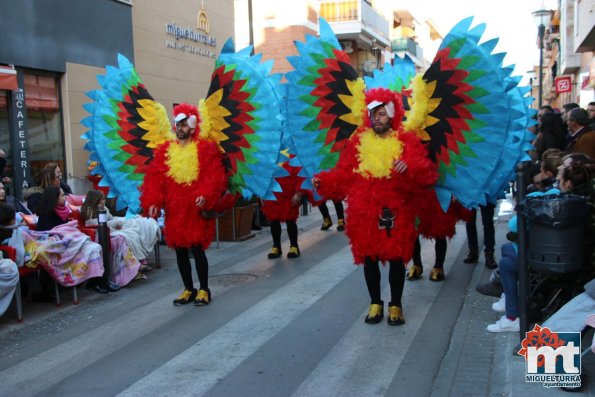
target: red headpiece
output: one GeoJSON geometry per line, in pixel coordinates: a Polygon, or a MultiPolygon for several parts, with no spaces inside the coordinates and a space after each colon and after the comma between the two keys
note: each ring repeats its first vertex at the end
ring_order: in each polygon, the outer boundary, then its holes
{"type": "Polygon", "coordinates": [[[186,119],[187,119],[188,125],[192,128],[196,128],[198,124],[199,120],[198,110],[196,106],[186,103],[182,103],[175,106],[173,110],[174,118],[174,123],[176,124],[186,119]]]}
{"type": "Polygon", "coordinates": [[[396,92],[383,88],[374,88],[366,91],[366,102],[368,109],[365,119],[366,125],[369,125],[370,119],[370,112],[375,108],[382,105],[385,106],[386,111],[392,122],[392,129],[397,131],[401,128],[404,111],[401,98],[396,92]]]}

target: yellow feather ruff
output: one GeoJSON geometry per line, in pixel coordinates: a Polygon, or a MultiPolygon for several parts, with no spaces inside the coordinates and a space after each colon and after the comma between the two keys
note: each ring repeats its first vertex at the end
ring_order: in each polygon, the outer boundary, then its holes
{"type": "Polygon", "coordinates": [[[417,74],[411,82],[412,93],[412,97],[410,100],[410,110],[406,112],[406,119],[403,125],[406,130],[414,132],[423,140],[429,140],[430,138],[425,129],[428,124],[428,114],[436,108],[440,102],[439,99],[432,99],[436,84],[436,82],[432,82],[428,84],[424,81],[421,74],[417,74]]]}
{"type": "Polygon", "coordinates": [[[176,183],[189,185],[197,179],[199,174],[199,162],[197,154],[197,146],[196,142],[192,141],[183,146],[176,142],[171,143],[167,150],[166,157],[166,163],[168,167],[167,176],[171,177],[176,183]]]}
{"type": "Polygon", "coordinates": [[[403,149],[402,143],[396,137],[397,133],[393,131],[389,136],[382,138],[377,135],[372,129],[368,129],[362,132],[358,148],[358,155],[359,165],[355,172],[367,178],[389,178],[394,167],[394,161],[398,160],[401,156],[403,149]]]}

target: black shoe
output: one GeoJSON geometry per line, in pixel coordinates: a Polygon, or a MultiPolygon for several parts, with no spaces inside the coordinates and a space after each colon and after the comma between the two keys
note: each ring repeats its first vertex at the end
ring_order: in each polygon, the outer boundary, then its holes
{"type": "Polygon", "coordinates": [[[345,230],[345,223],[344,219],[340,218],[338,220],[337,231],[341,231],[340,232],[345,230]]]}
{"type": "Polygon", "coordinates": [[[465,263],[469,264],[478,262],[479,258],[478,252],[472,250],[468,252],[467,255],[463,261],[465,263]]]}
{"type": "Polygon", "coordinates": [[[109,291],[98,283],[88,283],[86,287],[88,290],[103,294],[107,294],[109,291]]]}
{"type": "Polygon", "coordinates": [[[495,297],[500,298],[503,292],[503,289],[501,285],[496,285],[489,282],[486,283],[478,284],[475,288],[477,292],[478,292],[483,295],[495,297]]]}
{"type": "Polygon", "coordinates": [[[382,301],[378,304],[371,304],[369,308],[369,312],[365,318],[365,322],[369,324],[376,324],[382,321],[383,317],[383,301],[382,301]]]}
{"type": "Polygon", "coordinates": [[[420,279],[423,273],[423,267],[418,265],[413,264],[409,269],[406,276],[407,280],[415,280],[420,279]]]}
{"type": "Polygon", "coordinates": [[[282,256],[282,252],[280,248],[276,247],[273,247],[269,253],[268,255],[268,259],[274,259],[278,258],[282,256]]]}
{"type": "Polygon", "coordinates": [[[194,301],[194,305],[197,306],[203,306],[208,305],[211,301],[211,293],[209,289],[200,289],[194,301]]]}
{"type": "Polygon", "coordinates": [[[445,278],[444,270],[443,268],[433,267],[430,274],[429,279],[430,281],[437,282],[443,281],[445,278]]]}
{"type": "Polygon", "coordinates": [[[196,298],[198,290],[194,289],[190,290],[185,289],[179,297],[173,301],[173,304],[177,306],[183,305],[187,304],[191,302],[196,298]]]}
{"type": "Polygon", "coordinates": [[[110,281],[109,281],[102,287],[104,288],[108,291],[111,292],[115,292],[121,289],[121,287],[117,284],[110,281]]]}
{"type": "Polygon", "coordinates": [[[394,305],[391,303],[389,303],[387,321],[388,325],[395,326],[399,326],[404,324],[405,323],[404,318],[402,313],[402,309],[400,306],[394,305]]]}
{"type": "Polygon", "coordinates": [[[484,255],[485,253],[485,266],[490,269],[496,269],[497,267],[497,263],[494,256],[494,251],[492,250],[485,250],[484,255]]]}
{"type": "Polygon", "coordinates": [[[296,258],[300,256],[300,252],[299,248],[295,246],[291,246],[289,251],[287,255],[287,258],[296,258]]]}
{"type": "Polygon", "coordinates": [[[331,219],[329,218],[323,218],[323,223],[321,227],[321,230],[325,231],[330,229],[330,226],[331,228],[333,224],[331,219]]]}

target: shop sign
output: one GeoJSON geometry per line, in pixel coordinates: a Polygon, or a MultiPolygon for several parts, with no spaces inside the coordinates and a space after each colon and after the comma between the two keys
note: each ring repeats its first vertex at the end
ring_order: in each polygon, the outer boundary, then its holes
{"type": "Polygon", "coordinates": [[[211,58],[215,58],[217,54],[215,50],[216,44],[216,38],[210,35],[210,24],[203,4],[197,16],[197,23],[196,30],[190,27],[185,28],[178,25],[175,22],[167,23],[165,29],[167,35],[175,37],[175,40],[166,39],[165,44],[167,48],[171,48],[211,58]]]}
{"type": "MultiPolygon", "coordinates": [[[[21,199],[23,190],[29,187],[30,175],[30,155],[28,145],[27,118],[27,114],[25,102],[25,93],[21,87],[16,90],[12,91],[11,100],[12,100],[11,113],[11,126],[10,130],[11,136],[11,147],[15,195],[17,198],[21,199]]],[[[22,83],[22,76],[19,72],[19,82],[22,83]]]]}
{"type": "Polygon", "coordinates": [[[571,92],[572,90],[572,86],[571,77],[569,76],[559,76],[561,77],[556,77],[555,81],[555,85],[556,93],[558,94],[562,93],[571,92]]]}

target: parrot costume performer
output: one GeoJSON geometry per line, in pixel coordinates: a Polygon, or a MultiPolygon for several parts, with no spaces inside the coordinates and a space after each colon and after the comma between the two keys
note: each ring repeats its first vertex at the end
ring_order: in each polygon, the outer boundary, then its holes
{"type": "Polygon", "coordinates": [[[268,259],[275,259],[282,256],[281,241],[281,222],[285,222],[290,243],[290,247],[287,257],[291,259],[299,257],[301,254],[298,243],[298,232],[297,221],[302,197],[312,195],[307,191],[301,188],[304,178],[298,175],[301,167],[289,165],[289,159],[295,155],[290,154],[291,140],[286,140],[284,149],[280,152],[279,159],[279,169],[275,178],[282,190],[274,192],[275,200],[264,200],[262,210],[264,214],[270,221],[270,228],[273,241],[273,246],[268,255],[268,259]]]}
{"type": "Polygon", "coordinates": [[[108,197],[117,197],[118,208],[128,208],[129,214],[137,214],[142,209],[151,216],[155,216],[159,208],[165,208],[165,237],[168,245],[175,250],[185,290],[174,302],[175,306],[190,303],[201,306],[211,302],[211,293],[208,287],[208,263],[205,253],[214,237],[215,225],[213,214],[232,206],[237,196],[274,198],[273,192],[281,189],[273,178],[276,168],[276,159],[281,147],[281,99],[278,91],[281,75],[270,75],[272,62],[260,63],[261,56],[250,56],[251,48],[236,52],[230,39],[224,46],[215,66],[207,96],[197,107],[185,103],[174,107],[175,135],[171,133],[172,128],[163,106],[156,102],[142,83],[131,63],[121,54],[118,58],[119,67],[107,67],[107,75],[97,77],[102,88],[87,94],[94,101],[84,106],[91,115],[82,121],[89,129],[82,138],[89,140],[84,147],[91,152],[90,161],[98,163],[92,173],[101,176],[100,186],[109,188],[108,197]],[[199,291],[193,287],[188,250],[193,252],[200,284],[199,291]]]}
{"type": "Polygon", "coordinates": [[[306,36],[306,43],[295,43],[300,55],[288,58],[295,70],[287,74],[288,92],[287,120],[301,168],[300,173],[305,179],[303,188],[312,189],[329,198],[347,198],[346,233],[349,238],[355,263],[363,265],[371,303],[365,322],[378,324],[385,314],[380,294],[380,275],[378,261],[390,264],[389,278],[391,293],[387,320],[391,326],[405,323],[401,303],[406,263],[411,259],[414,242],[421,231],[428,237],[443,238],[452,235],[460,211],[450,203],[470,209],[497,199],[509,179],[513,179],[515,163],[528,158],[531,136],[527,128],[535,123],[531,118],[536,112],[529,108],[532,98],[526,97],[529,87],[518,87],[521,78],[511,76],[513,66],[502,67],[503,54],[492,54],[497,39],[479,44],[485,25],[471,27],[472,17],[459,22],[445,38],[434,60],[425,73],[416,75],[411,61],[397,59],[364,81],[357,74],[327,23],[320,20],[320,38],[306,36]],[[378,119],[389,114],[391,128],[383,134],[376,133],[378,119]],[[409,110],[404,111],[402,103],[406,100],[409,110]],[[422,228],[415,227],[421,220],[422,228]]]}

